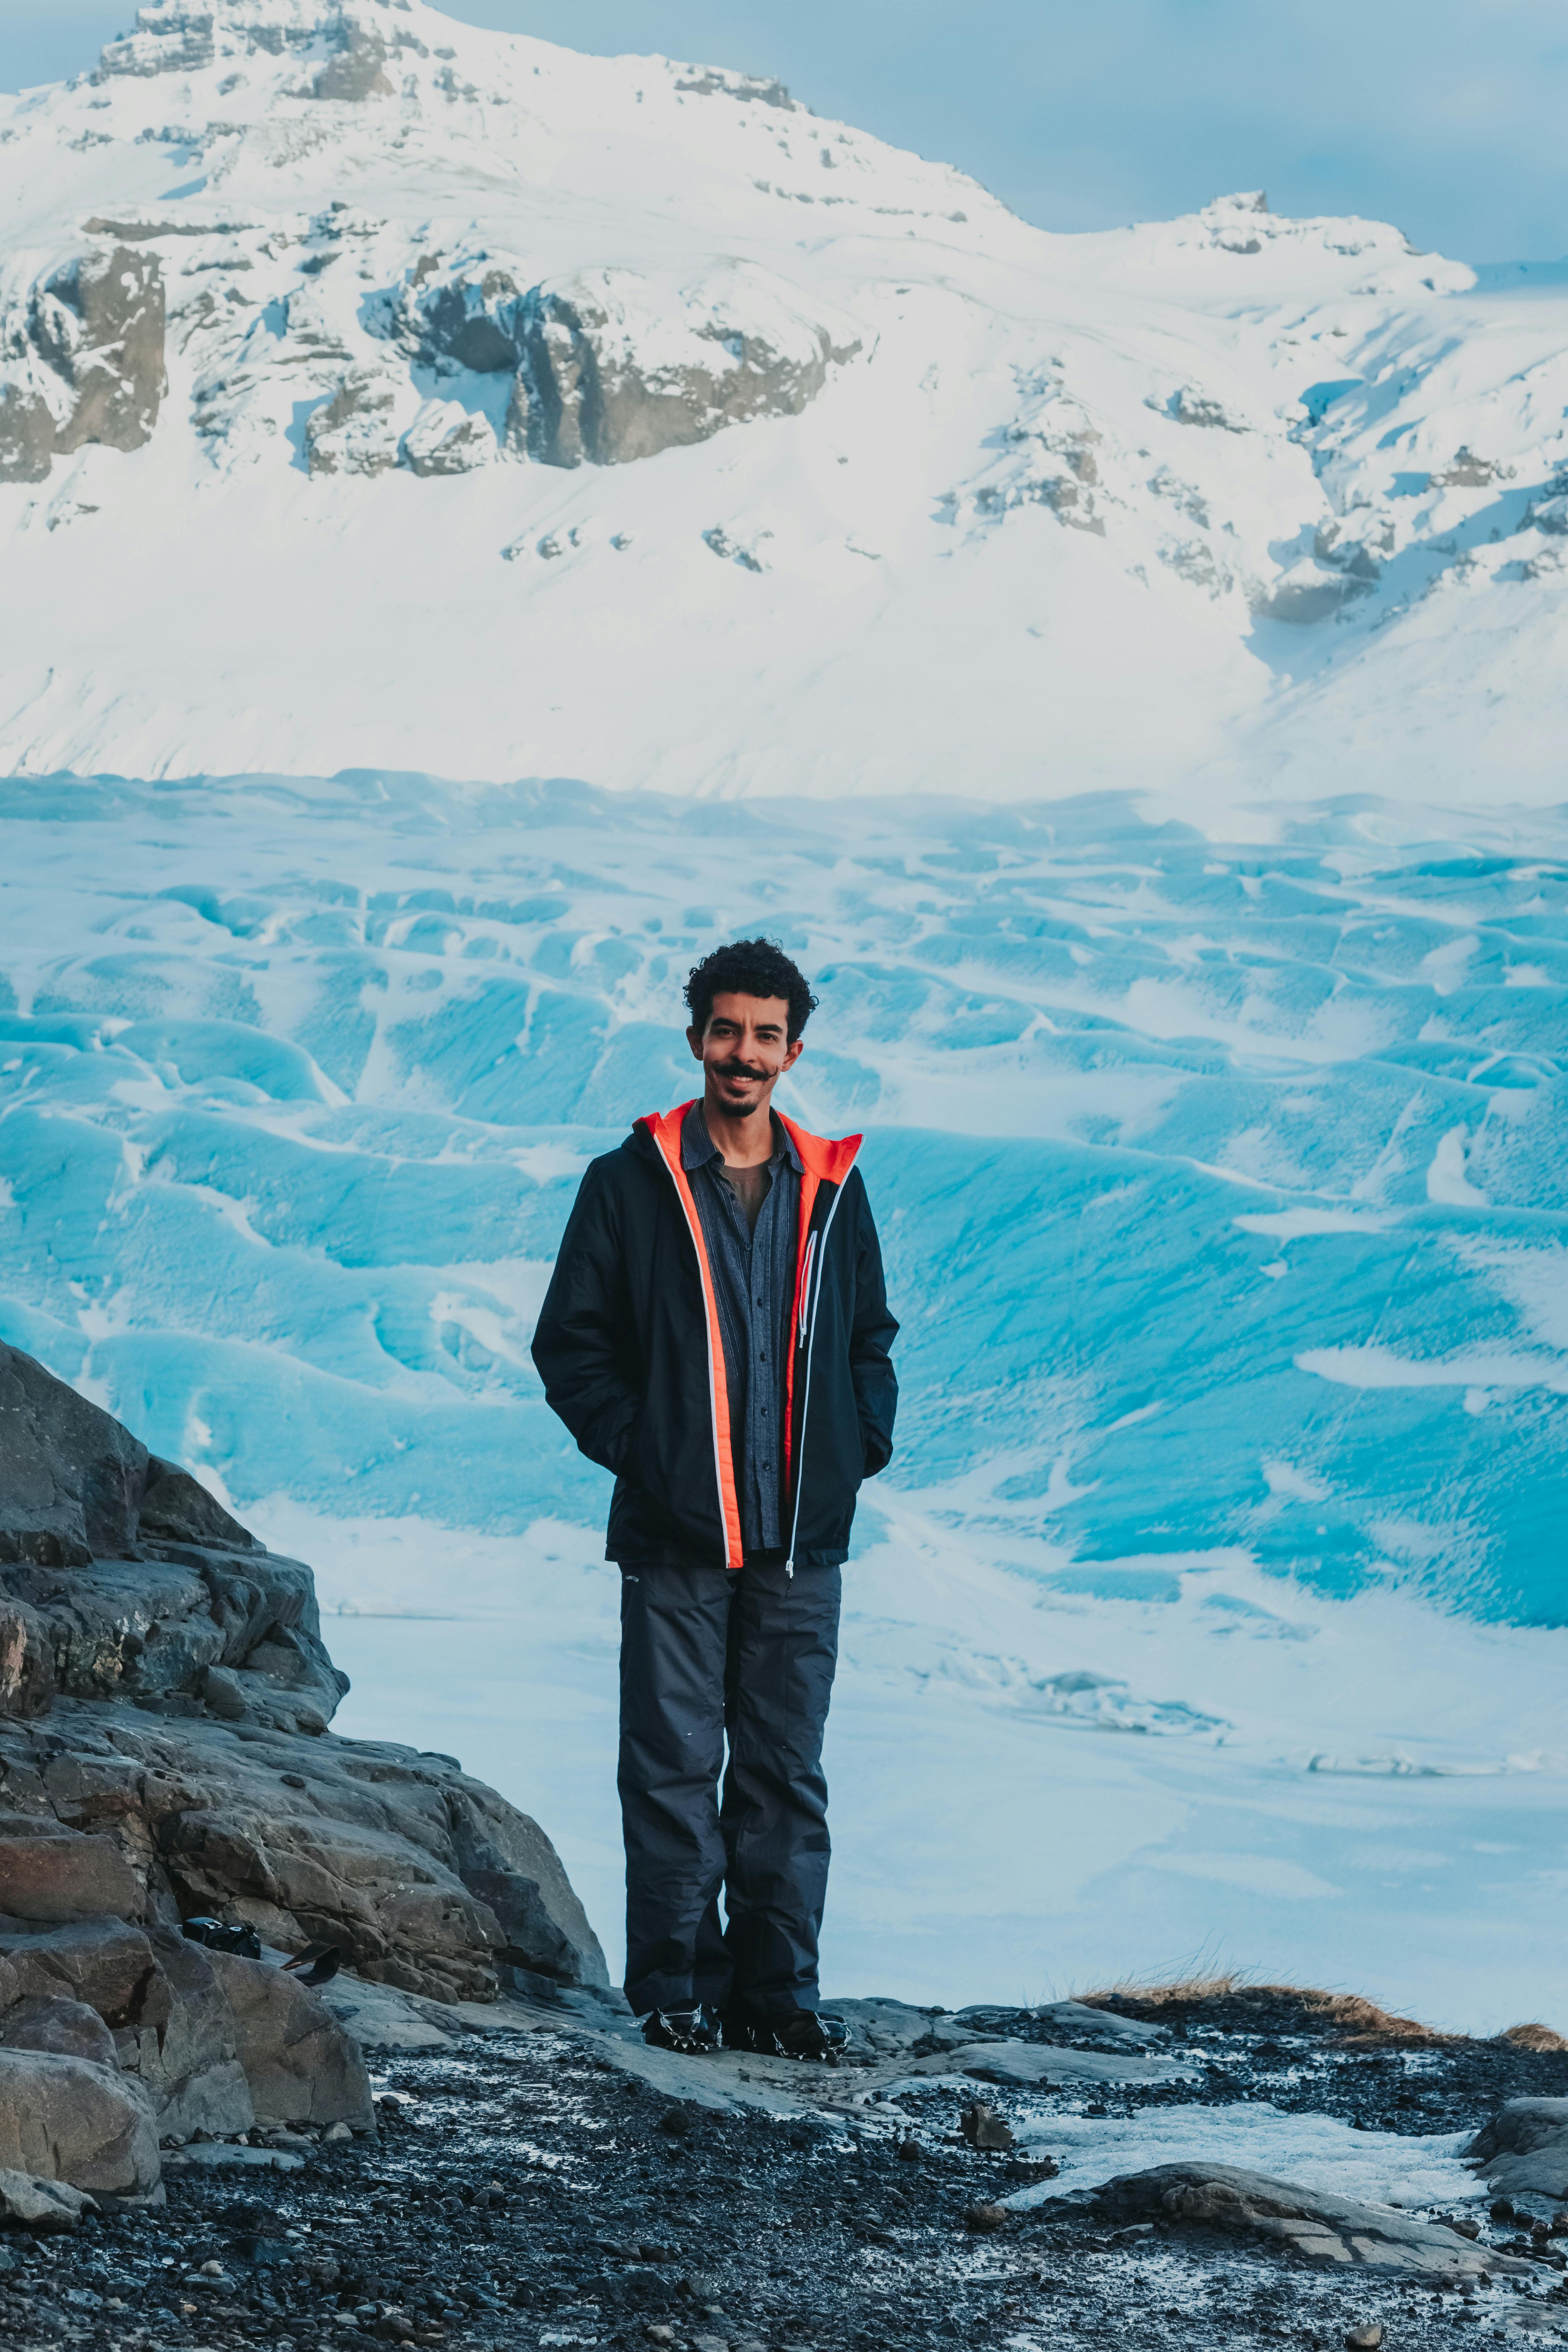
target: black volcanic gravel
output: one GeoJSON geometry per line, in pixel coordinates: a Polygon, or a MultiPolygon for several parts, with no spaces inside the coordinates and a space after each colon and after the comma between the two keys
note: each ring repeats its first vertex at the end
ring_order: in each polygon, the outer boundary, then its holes
{"type": "MultiPolygon", "coordinates": [[[[975,2234],[964,2218],[1033,2177],[1018,2156],[976,2153],[956,2128],[966,2096],[948,2082],[899,2093],[910,2126],[710,2113],[668,2098],[618,2070],[573,2022],[385,2059],[380,2140],[320,2147],[298,2172],[170,2172],[166,2210],[104,2215],[68,2238],[0,2240],[0,2334],[31,2352],[69,2344],[96,2351],[336,2352],[403,2342],[478,2352],[579,2346],[696,2347],[696,2352],[891,2352],[959,2345],[1043,2352],[1082,2338],[1136,2347],[1343,2344],[1348,2330],[1372,2322],[1385,2328],[1384,2352],[1427,2352],[1526,2316],[1568,2330],[1568,2284],[1552,2239],[1531,2284],[1437,2292],[1391,2279],[1332,2274],[1189,2231],[1121,2240],[1080,2208],[1028,2210],[993,2234],[975,2234]]],[[[1105,2091],[1087,2111],[1123,2116],[1149,2104],[1259,2098],[1411,2136],[1477,2126],[1502,2095],[1568,2094],[1568,2058],[1485,2042],[1354,2049],[1298,2006],[1275,2012],[1209,2003],[1156,2013],[1205,2070],[1200,2085],[1105,2091]]],[[[1026,2011],[967,2011],[977,2030],[1042,2038],[1026,2011]]],[[[1085,2100],[974,2087],[1002,2113],[1085,2100]]],[[[1516,2222],[1483,2225],[1487,2239],[1518,2243],[1516,2222]]]]}

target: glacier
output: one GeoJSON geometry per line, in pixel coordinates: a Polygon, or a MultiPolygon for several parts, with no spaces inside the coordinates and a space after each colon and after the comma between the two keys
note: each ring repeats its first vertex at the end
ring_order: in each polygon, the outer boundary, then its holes
{"type": "Polygon", "coordinates": [[[830,1746],[837,1845],[830,1973],[913,1996],[1039,1997],[1193,1957],[1358,1987],[1439,2020],[1500,2026],[1560,2000],[1568,1314],[1562,1045],[1568,963],[1568,858],[1553,813],[1456,820],[1363,796],[1269,814],[1228,840],[1121,794],[1030,804],[627,798],[563,780],[490,788],[374,769],[333,777],[13,778],[0,791],[0,1330],[191,1466],[274,1543],[317,1564],[333,1651],[357,1681],[342,1725],[447,1750],[544,1813],[596,1922],[613,1937],[619,1892],[613,1779],[616,1579],[601,1560],[606,1487],[542,1406],[527,1340],[578,1173],[638,1115],[693,1091],[679,988],[714,937],[764,927],[805,963],[821,993],[788,1108],[827,1132],[860,1129],[901,1331],[900,1453],[863,1497],[830,1746]]]}

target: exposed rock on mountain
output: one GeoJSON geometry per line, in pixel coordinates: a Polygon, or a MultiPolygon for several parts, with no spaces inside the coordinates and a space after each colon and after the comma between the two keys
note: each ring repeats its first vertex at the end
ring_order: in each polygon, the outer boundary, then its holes
{"type": "Polygon", "coordinates": [[[826,330],[810,324],[763,272],[736,267],[715,270],[695,286],[657,290],[631,272],[604,270],[532,290],[521,308],[523,369],[518,383],[529,453],[551,465],[621,464],[704,440],[723,426],[761,417],[798,415],[823,388],[830,362],[847,361],[861,349],[858,336],[835,344],[826,330]]]}
{"type": "MultiPolygon", "coordinates": [[[[389,307],[389,332],[442,383],[462,374],[513,377],[501,446],[551,466],[619,465],[705,440],[726,425],[798,414],[824,389],[830,365],[847,362],[861,350],[861,339],[847,320],[830,327],[808,318],[786,286],[755,266],[716,263],[690,279],[618,269],[585,271],[522,290],[518,275],[489,259],[448,263],[423,256],[389,307]]],[[[445,426],[434,445],[428,406],[403,444],[404,457],[417,473],[462,471],[495,453],[496,440],[479,414],[445,426]]]]}
{"type": "Polygon", "coordinates": [[[54,455],[69,455],[90,442],[127,452],[142,447],[153,436],[164,387],[165,303],[159,257],[121,246],[79,256],[35,284],[24,301],[0,312],[0,361],[13,379],[0,387],[0,481],[36,481],[47,477],[54,455]]]}
{"type": "MultiPolygon", "coordinates": [[[[91,80],[100,85],[119,77],[150,78],[197,72],[221,62],[261,57],[310,58],[326,47],[327,62],[316,68],[299,94],[353,102],[394,90],[383,69],[398,43],[395,30],[389,43],[384,33],[389,0],[367,0],[366,5],[310,5],[310,0],[230,0],[230,5],[190,6],[185,0],[155,0],[137,12],[137,32],[106,46],[91,80]]],[[[427,55],[416,38],[409,44],[427,55]]]]}
{"type": "Polygon", "coordinates": [[[395,424],[396,389],[373,370],[356,370],[347,376],[332,397],[311,413],[305,430],[310,468],[313,476],[345,472],[372,476],[387,471],[398,462],[399,438],[395,424]]]}

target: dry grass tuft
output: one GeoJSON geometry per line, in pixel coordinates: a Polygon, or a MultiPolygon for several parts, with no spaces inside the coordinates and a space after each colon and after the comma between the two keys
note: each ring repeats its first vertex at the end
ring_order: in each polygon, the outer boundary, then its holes
{"type": "Polygon", "coordinates": [[[1568,2038],[1540,2022],[1525,2022],[1509,2028],[1498,2037],[1500,2041],[1527,2051],[1547,2053],[1568,2053],[1568,2038]]]}
{"type": "Polygon", "coordinates": [[[1117,1999],[1133,2000],[1154,2008],[1214,2000],[1258,1988],[1235,1971],[1209,1974],[1196,1974],[1166,1981],[1155,1982],[1128,1978],[1105,1988],[1074,1996],[1088,2005],[1104,2005],[1117,1999]]]}
{"type": "Polygon", "coordinates": [[[1439,2032],[1415,2021],[1399,2016],[1362,1997],[1304,1990],[1298,1994],[1311,2014],[1323,2017],[1342,2032],[1349,2046],[1370,2046],[1382,2043],[1412,2042],[1454,2043],[1468,2037],[1439,2032]]]}
{"type": "MultiPolygon", "coordinates": [[[[1235,1971],[1189,1975],[1155,1984],[1130,1979],[1079,1997],[1089,2005],[1104,2005],[1118,1999],[1133,2000],[1152,2009],[1198,2004],[1230,1998],[1282,1999],[1300,2002],[1307,2013],[1336,2030],[1348,2046],[1363,2047],[1406,2042],[1451,2043],[1468,2037],[1441,2032],[1416,2021],[1394,2014],[1363,1997],[1316,1989],[1257,1981],[1235,1971]]],[[[1531,2026],[1511,2029],[1508,2038],[1550,2033],[1548,2028],[1531,2026]]],[[[1545,2042],[1521,2042],[1521,2046],[1539,2048],[1568,2047],[1554,2035],[1545,2042]]]]}

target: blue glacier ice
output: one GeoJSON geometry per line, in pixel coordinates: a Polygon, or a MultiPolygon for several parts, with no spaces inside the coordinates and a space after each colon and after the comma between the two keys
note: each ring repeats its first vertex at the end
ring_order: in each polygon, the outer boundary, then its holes
{"type": "MultiPolygon", "coordinates": [[[[0,783],[0,1329],[214,1484],[276,1540],[312,1538],[328,1605],[506,1617],[561,1658],[606,1648],[600,1583],[574,1634],[542,1584],[559,1557],[589,1580],[606,1485],[546,1412],[527,1353],[531,1322],[580,1170],[636,1117],[694,1091],[679,993],[687,967],[721,936],[765,929],[816,975],[821,999],[787,1107],[824,1131],[860,1130],[901,1331],[900,1454],[861,1510],[863,1686],[951,1696],[950,1737],[999,1706],[1027,1738],[1131,1732],[1163,1757],[1266,1748],[1304,1822],[1326,1822],[1352,1781],[1523,1776],[1560,1811],[1568,1736],[1557,1710],[1568,1592],[1568,827],[1558,814],[1426,815],[1351,797],[1212,834],[1121,795],[1047,803],[672,802],[552,782],[471,789],[376,771],[329,779],[20,779],[0,783]],[[1359,1625],[1403,1653],[1415,1682],[1358,1684],[1352,1727],[1296,1682],[1274,1746],[1256,1674],[1299,1674],[1359,1625]],[[426,1529],[404,1572],[375,1549],[375,1529],[426,1529]]],[[[1165,1888],[1194,1883],[1259,1898],[1340,1885],[1322,1855],[1187,1867],[1162,1825],[1165,1888]]],[[[613,1829],[583,1823],[587,1875],[613,1876],[613,1829]]],[[[607,1739],[599,1691],[582,1719],[587,1769],[607,1739]]]]}

